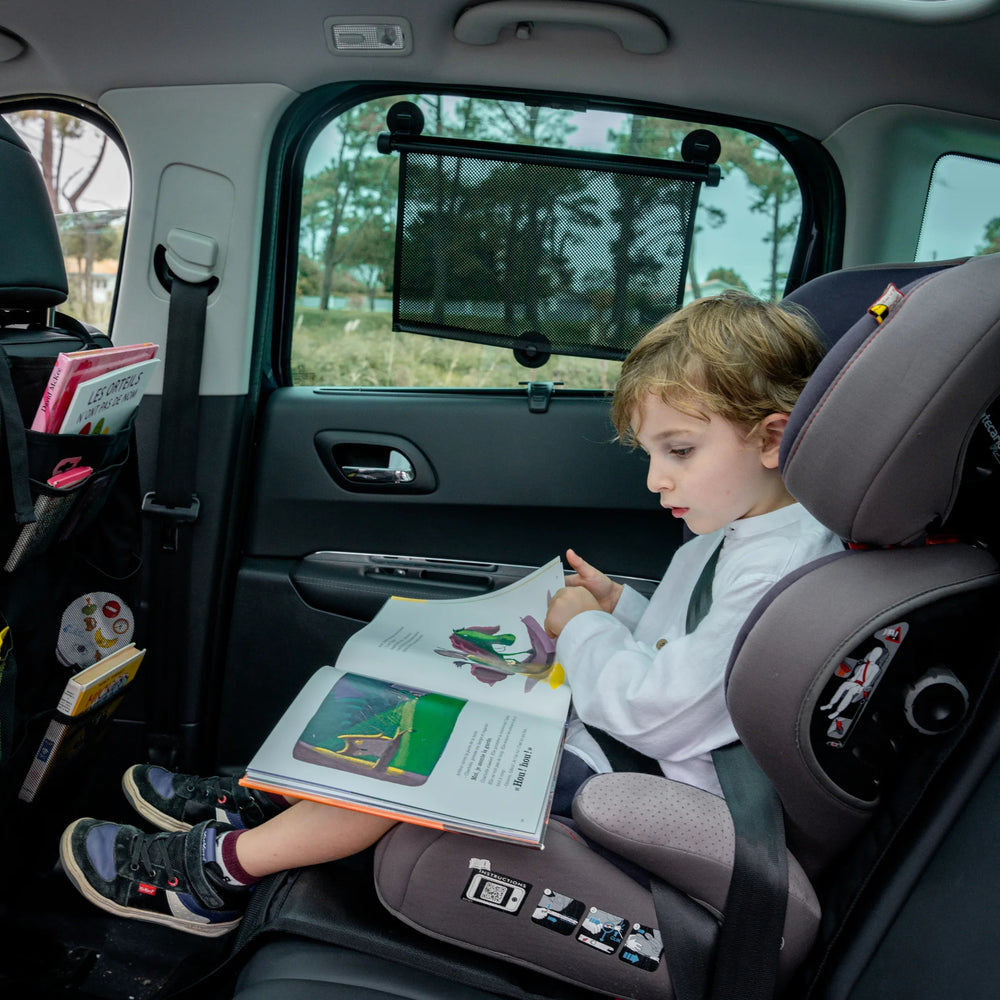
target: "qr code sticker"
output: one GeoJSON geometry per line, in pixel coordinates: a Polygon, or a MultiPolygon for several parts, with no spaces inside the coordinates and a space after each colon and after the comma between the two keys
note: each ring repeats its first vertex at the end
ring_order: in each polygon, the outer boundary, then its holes
{"type": "Polygon", "coordinates": [[[482,887],[479,898],[486,902],[493,903],[498,905],[502,904],[509,891],[506,887],[496,883],[487,882],[482,887]]]}
{"type": "Polygon", "coordinates": [[[496,873],[486,869],[474,870],[462,895],[468,900],[481,905],[502,910],[508,913],[518,912],[530,888],[529,884],[508,876],[496,873]]]}

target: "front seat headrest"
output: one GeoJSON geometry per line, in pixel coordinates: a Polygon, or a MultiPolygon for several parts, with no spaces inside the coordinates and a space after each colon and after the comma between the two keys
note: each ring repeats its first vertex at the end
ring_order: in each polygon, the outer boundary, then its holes
{"type": "Polygon", "coordinates": [[[64,301],[69,293],[64,261],[52,208],[40,171],[28,148],[7,122],[0,117],[0,177],[3,181],[0,191],[0,309],[17,310],[47,309],[64,301]]]}
{"type": "Polygon", "coordinates": [[[788,490],[823,523],[846,540],[877,546],[908,544],[939,528],[964,532],[976,527],[948,520],[968,479],[1000,481],[997,456],[1000,437],[988,412],[1000,385],[1000,253],[971,259],[923,278],[906,288],[881,320],[870,314],[862,318],[834,345],[813,376],[792,413],[782,442],[781,468],[788,490]],[[982,439],[972,462],[967,462],[974,437],[982,439]]]}

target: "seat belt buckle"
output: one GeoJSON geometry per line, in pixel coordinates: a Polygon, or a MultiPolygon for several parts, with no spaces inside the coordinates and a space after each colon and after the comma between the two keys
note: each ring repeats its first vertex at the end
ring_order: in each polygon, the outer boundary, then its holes
{"type": "Polygon", "coordinates": [[[155,490],[145,494],[142,501],[141,509],[143,513],[162,519],[162,548],[174,552],[178,546],[178,527],[182,524],[194,523],[200,514],[200,501],[197,495],[192,494],[188,505],[175,505],[165,504],[157,501],[155,490]]]}

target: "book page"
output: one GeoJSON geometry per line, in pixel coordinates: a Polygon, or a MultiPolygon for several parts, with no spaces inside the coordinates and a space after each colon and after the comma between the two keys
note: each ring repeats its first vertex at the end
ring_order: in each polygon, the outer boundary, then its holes
{"type": "Polygon", "coordinates": [[[512,832],[527,840],[540,837],[562,742],[564,719],[549,719],[349,673],[327,665],[309,680],[251,762],[247,775],[249,782],[331,801],[353,803],[402,817],[430,818],[449,828],[512,832]]]}
{"type": "Polygon", "coordinates": [[[345,670],[394,682],[427,688],[469,701],[481,701],[519,713],[530,712],[565,721],[569,698],[562,669],[555,661],[555,640],[545,634],[543,626],[549,598],[564,584],[564,573],[558,557],[527,576],[495,592],[452,600],[420,600],[393,598],[386,602],[372,621],[348,639],[336,663],[345,670]]]}

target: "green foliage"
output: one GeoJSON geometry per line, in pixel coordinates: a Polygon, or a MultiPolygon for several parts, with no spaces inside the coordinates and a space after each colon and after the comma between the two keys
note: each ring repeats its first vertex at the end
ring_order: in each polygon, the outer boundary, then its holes
{"type": "Polygon", "coordinates": [[[737,272],[731,268],[717,267],[709,271],[706,277],[706,281],[719,280],[732,287],[749,291],[747,284],[737,272]]]}
{"type": "Polygon", "coordinates": [[[529,369],[517,364],[511,350],[391,330],[390,312],[298,308],[295,313],[291,360],[294,385],[441,387],[513,387],[525,381],[557,381],[571,388],[612,390],[621,365],[611,361],[555,356],[543,368],[529,369]]]}
{"type": "Polygon", "coordinates": [[[986,223],[984,230],[984,243],[977,248],[976,253],[981,254],[991,253],[1000,251],[1000,217],[995,217],[986,223]]]}
{"type": "MultiPolygon", "coordinates": [[[[457,99],[428,95],[374,100],[345,112],[327,127],[304,177],[298,293],[319,298],[319,310],[299,309],[293,339],[293,379],[300,384],[471,386],[508,386],[527,379],[561,379],[577,387],[610,388],[615,380],[606,362],[558,357],[537,372],[519,367],[508,350],[391,331],[388,312],[338,312],[330,308],[333,291],[354,291],[351,308],[391,292],[394,284],[395,222],[399,157],[378,153],[376,143],[390,105],[403,98],[417,103],[425,113],[425,135],[563,147],[577,127],[575,112],[480,98],[457,99]]],[[[595,239],[583,224],[594,215],[592,190],[569,171],[530,186],[509,167],[497,166],[460,190],[436,157],[429,166],[410,156],[410,184],[427,174],[417,205],[435,204],[452,222],[453,238],[447,250],[422,251],[408,265],[408,296],[443,306],[447,286],[461,287],[464,299],[503,303],[503,333],[513,334],[536,327],[540,301],[555,294],[585,294],[598,306],[595,328],[619,329],[637,307],[642,325],[654,323],[660,314],[643,303],[660,301],[655,283],[662,264],[653,247],[663,238],[654,231],[657,212],[665,219],[676,218],[676,192],[660,180],[646,179],[628,189],[621,182],[611,216],[617,227],[606,261],[586,274],[572,274],[565,251],[572,240],[595,239]],[[505,225],[519,233],[517,242],[503,238],[505,225]],[[560,227],[553,226],[558,203],[560,227]]],[[[722,173],[742,172],[756,195],[748,209],[769,219],[770,274],[762,294],[776,299],[781,292],[780,249],[798,230],[798,183],[782,157],[759,138],[739,130],[713,126],[722,143],[722,173]]],[[[692,124],[636,115],[610,116],[603,149],[623,155],[676,159],[692,124]]],[[[707,206],[699,211],[695,232],[724,223],[724,213],[707,206]]],[[[708,275],[741,288],[747,285],[733,269],[716,267],[708,275]]],[[[689,279],[694,295],[700,295],[693,248],[689,251],[689,279]]],[[[407,222],[407,239],[420,235],[424,219],[407,222]]]]}

